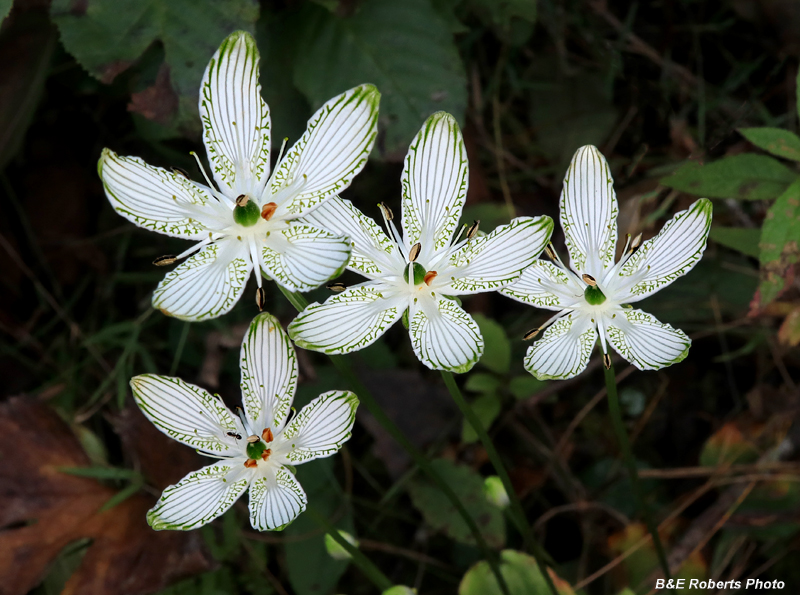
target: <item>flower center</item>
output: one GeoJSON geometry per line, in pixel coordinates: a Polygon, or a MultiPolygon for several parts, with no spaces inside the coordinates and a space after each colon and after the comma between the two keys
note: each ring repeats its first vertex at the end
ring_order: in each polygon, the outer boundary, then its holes
{"type": "Polygon", "coordinates": [[[257,460],[262,457],[263,453],[268,450],[266,443],[261,440],[257,440],[259,441],[252,443],[248,443],[246,449],[246,453],[249,459],[257,460]]]}
{"type": "MultiPolygon", "coordinates": [[[[418,285],[422,284],[425,280],[427,272],[425,268],[420,264],[416,262],[413,262],[411,267],[413,270],[413,284],[418,285]]],[[[407,265],[404,269],[404,280],[409,283],[409,268],[407,265]]]]}
{"type": "Polygon", "coordinates": [[[586,287],[584,294],[585,300],[591,305],[600,305],[606,301],[606,297],[600,289],[596,286],[590,286],[592,285],[586,287]]]}
{"type": "Polygon", "coordinates": [[[233,218],[236,223],[244,227],[250,227],[256,224],[259,220],[261,216],[261,211],[256,203],[246,195],[241,195],[237,198],[233,213],[233,218]]]}

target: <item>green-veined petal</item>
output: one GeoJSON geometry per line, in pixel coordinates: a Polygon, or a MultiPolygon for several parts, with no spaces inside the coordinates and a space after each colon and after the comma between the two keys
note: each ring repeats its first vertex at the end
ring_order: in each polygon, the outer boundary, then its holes
{"type": "Polygon", "coordinates": [[[204,320],[217,317],[230,311],[241,296],[252,267],[244,245],[233,239],[226,239],[207,246],[170,272],[159,284],[153,295],[153,307],[160,310],[165,314],[185,320],[204,320]]]}
{"type": "Polygon", "coordinates": [[[542,260],[536,260],[531,266],[524,270],[517,281],[499,291],[500,293],[518,301],[540,308],[559,311],[583,299],[584,288],[577,286],[577,281],[562,269],[549,262],[542,260]]]}
{"type": "Polygon", "coordinates": [[[329,391],[314,399],[301,410],[287,426],[283,434],[284,439],[291,442],[291,448],[286,456],[289,463],[297,464],[318,458],[327,457],[337,452],[350,437],[359,401],[354,393],[347,391],[329,391]]]}
{"type": "Polygon", "coordinates": [[[147,514],[147,521],[154,530],[188,530],[198,528],[210,522],[228,510],[248,487],[253,472],[244,467],[244,458],[239,460],[221,461],[188,474],[177,484],[166,487],[157,503],[147,514]]]}
{"type": "Polygon", "coordinates": [[[624,358],[641,370],[657,370],[682,361],[688,354],[691,341],[681,330],[660,322],[653,316],[640,310],[631,310],[621,309],[613,319],[606,318],[606,335],[613,348],[624,358]]]}
{"type": "Polygon", "coordinates": [[[528,349],[524,363],[527,370],[539,380],[558,379],[566,379],[577,375],[583,371],[588,364],[597,336],[594,323],[586,316],[578,316],[574,314],[568,314],[548,327],[543,336],[528,349]]]}
{"type": "Polygon", "coordinates": [[[249,33],[238,31],[228,35],[207,66],[200,89],[199,107],[203,129],[203,138],[215,180],[221,189],[229,189],[228,194],[236,195],[257,191],[256,200],[269,176],[270,166],[270,116],[268,107],[261,96],[261,87],[259,83],[259,53],[254,39],[249,33]]]}
{"type": "Polygon", "coordinates": [[[308,349],[334,354],[343,354],[359,350],[371,344],[376,340],[401,317],[406,308],[405,300],[390,297],[380,285],[367,283],[332,296],[322,304],[316,303],[310,304],[289,326],[288,330],[291,337],[298,346],[308,349]]]}
{"type": "Polygon", "coordinates": [[[278,467],[273,474],[255,479],[250,486],[249,497],[249,507],[251,524],[254,529],[262,531],[282,530],[294,520],[306,509],[307,497],[301,485],[292,473],[283,467],[278,467]]]}
{"type": "Polygon", "coordinates": [[[454,301],[437,295],[436,300],[420,299],[417,306],[412,309],[409,318],[409,333],[414,351],[422,363],[433,370],[444,370],[460,373],[468,372],[483,355],[484,343],[479,327],[472,317],[468,314],[454,301]]]}

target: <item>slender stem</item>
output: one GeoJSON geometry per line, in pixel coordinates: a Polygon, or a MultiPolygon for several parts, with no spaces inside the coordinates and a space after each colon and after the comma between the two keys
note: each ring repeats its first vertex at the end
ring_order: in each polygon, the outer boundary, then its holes
{"type": "Polygon", "coordinates": [[[365,555],[342,536],[338,529],[333,526],[326,517],[310,506],[306,508],[306,513],[329,535],[350,554],[352,560],[359,568],[381,592],[387,590],[393,586],[393,582],[365,555]]]}
{"type": "MultiPolygon", "coordinates": [[[[378,422],[407,453],[421,470],[435,483],[459,514],[467,526],[487,561],[504,595],[511,595],[508,586],[500,570],[498,555],[488,545],[475,521],[466,509],[458,496],[448,484],[442,480],[432,467],[424,454],[411,443],[403,433],[386,414],[368,390],[360,381],[353,371],[349,364],[343,356],[328,355],[332,363],[358,396],[360,401],[369,411],[378,422]]],[[[298,311],[302,311],[308,304],[304,297],[297,293],[288,290],[278,285],[283,294],[298,311]]]]}
{"type": "Polygon", "coordinates": [[[442,371],[442,376],[451,395],[464,416],[475,431],[484,447],[495,470],[501,481],[510,500],[511,516],[513,522],[522,535],[527,547],[537,560],[542,570],[542,574],[552,595],[559,595],[547,568],[548,556],[535,539],[529,525],[523,508],[500,456],[482,423],[464,398],[451,372],[442,371]]]}
{"type": "MultiPolygon", "coordinates": [[[[667,580],[672,579],[664,548],[649,508],[644,498],[639,480],[637,468],[632,453],[627,433],[623,421],[618,397],[615,370],[612,365],[605,369],[605,380],[612,422],[623,457],[631,483],[638,510],[643,516],[648,530],[651,536],[662,571],[667,580]]],[[[669,593],[674,593],[671,588],[669,593]]]]}

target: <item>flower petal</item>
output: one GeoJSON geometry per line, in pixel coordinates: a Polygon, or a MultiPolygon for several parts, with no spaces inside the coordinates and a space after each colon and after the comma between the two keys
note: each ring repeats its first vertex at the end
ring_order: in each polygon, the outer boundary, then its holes
{"type": "Polygon", "coordinates": [[[347,391],[329,391],[314,399],[297,414],[284,431],[283,438],[291,441],[292,447],[286,458],[290,463],[297,464],[318,458],[328,457],[337,452],[350,437],[359,401],[354,393],[347,391]]]}
{"type": "Polygon", "coordinates": [[[558,311],[570,306],[582,298],[584,289],[576,286],[576,280],[565,271],[550,262],[542,260],[536,260],[531,266],[524,270],[518,280],[506,287],[500,290],[500,293],[518,301],[540,308],[558,311]]]}
{"type": "Polygon", "coordinates": [[[130,382],[135,401],[146,417],[164,434],[186,445],[213,455],[230,456],[241,452],[234,437],[227,436],[227,432],[241,433],[241,425],[239,421],[220,400],[201,388],[185,382],[178,378],[149,374],[134,376],[130,382]]]}
{"type": "Polygon", "coordinates": [[[376,340],[401,317],[407,306],[404,301],[384,294],[386,290],[375,284],[367,284],[348,289],[327,299],[323,304],[315,303],[311,304],[295,318],[288,328],[289,334],[293,341],[302,348],[334,354],[345,354],[365,348],[376,340]]]}
{"type": "Polygon", "coordinates": [[[613,265],[616,245],[618,204],[613,186],[613,181],[607,161],[595,146],[588,145],[577,149],[564,180],[560,203],[560,212],[561,222],[570,256],[570,265],[577,273],[588,273],[599,278],[603,271],[613,265]]]}
{"type": "Polygon", "coordinates": [[[606,335],[613,348],[624,358],[641,370],[657,370],[682,361],[688,354],[691,341],[681,329],[675,329],[668,324],[662,323],[650,314],[637,309],[635,310],[621,309],[614,318],[606,318],[606,335]]]}
{"type": "Polygon", "coordinates": [[[227,194],[235,196],[245,193],[257,193],[251,197],[257,199],[269,176],[270,166],[270,116],[268,107],[261,96],[261,87],[259,83],[259,53],[254,39],[248,32],[238,31],[227,36],[207,66],[201,85],[199,107],[203,129],[203,138],[215,180],[220,188],[231,190],[227,194]]]}
{"type": "Polygon", "coordinates": [[[463,373],[469,371],[483,354],[484,344],[480,330],[473,318],[468,314],[454,301],[437,295],[435,303],[426,299],[415,307],[409,321],[409,332],[414,351],[421,362],[431,369],[463,373]]]}
{"type": "Polygon", "coordinates": [[[281,209],[297,216],[303,216],[327,198],[341,192],[364,167],[377,135],[377,123],[380,94],[374,85],[364,84],[349,90],[331,99],[318,110],[309,121],[306,132],[291,148],[278,165],[270,183],[270,192],[281,209]]]}
{"type": "Polygon", "coordinates": [[[280,284],[294,291],[309,291],[318,287],[330,279],[339,275],[345,268],[350,255],[350,247],[346,237],[312,226],[298,223],[280,231],[273,231],[266,239],[262,250],[263,268],[270,277],[280,284]]]}
{"type": "Polygon", "coordinates": [[[163,492],[157,504],[147,514],[147,521],[154,530],[188,530],[198,528],[210,522],[228,510],[244,492],[249,485],[253,472],[244,467],[243,459],[235,461],[220,461],[188,474],[177,484],[167,487],[163,492]]]}
{"type": "Polygon", "coordinates": [[[439,272],[443,282],[449,284],[440,291],[447,295],[476,293],[500,289],[510,284],[519,277],[523,270],[535,261],[549,241],[553,228],[553,220],[544,216],[539,218],[523,217],[513,219],[509,224],[500,226],[489,234],[469,241],[465,246],[451,255],[448,267],[439,272]]]}
{"type": "Polygon", "coordinates": [[[365,215],[347,200],[334,196],[326,201],[319,207],[302,219],[316,226],[338,234],[346,235],[350,239],[351,255],[347,267],[368,277],[373,278],[392,272],[396,269],[393,256],[394,244],[373,220],[365,215]]]}
{"type": "Polygon", "coordinates": [[[230,311],[242,294],[252,266],[243,248],[234,240],[222,240],[206,247],[169,273],[159,284],[153,295],[152,302],[154,307],[166,314],[180,319],[196,321],[214,318],[230,311]]]}
{"type": "Polygon", "coordinates": [[[307,497],[301,485],[292,473],[284,467],[280,467],[272,474],[258,478],[251,483],[249,495],[249,507],[251,524],[254,529],[261,531],[282,530],[294,520],[305,510],[307,503],[307,497]]]}
{"type": "Polygon", "coordinates": [[[452,115],[444,112],[437,112],[430,116],[412,142],[405,159],[402,177],[402,223],[405,243],[409,247],[418,242],[422,244],[423,255],[433,252],[448,244],[460,219],[468,187],[468,160],[465,145],[458,123],[452,115]]]}
{"type": "Polygon", "coordinates": [[[595,327],[588,316],[578,316],[571,314],[558,320],[548,327],[543,336],[528,349],[525,360],[525,368],[539,380],[558,379],[566,379],[576,376],[586,368],[597,338],[595,327]]]}
{"type": "Polygon", "coordinates": [[[257,433],[268,427],[276,432],[282,428],[290,409],[296,389],[298,375],[296,354],[290,340],[276,318],[267,312],[263,312],[254,318],[242,343],[240,359],[242,399],[245,412],[257,433]]]}
{"type": "Polygon", "coordinates": [[[621,297],[620,301],[638,301],[662,289],[692,269],[699,262],[706,247],[712,219],[712,202],[707,199],[699,199],[686,210],[678,213],[666,223],[658,235],[642,244],[641,248],[626,262],[619,274],[623,277],[616,282],[627,282],[633,286],[621,297]]]}
{"type": "Polygon", "coordinates": [[[192,217],[197,205],[201,206],[215,200],[206,189],[177,173],[149,165],[137,157],[122,157],[108,149],[104,149],[98,163],[98,172],[103,182],[106,194],[113,208],[120,214],[138,226],[170,236],[198,240],[203,239],[207,233],[204,226],[192,217]]]}

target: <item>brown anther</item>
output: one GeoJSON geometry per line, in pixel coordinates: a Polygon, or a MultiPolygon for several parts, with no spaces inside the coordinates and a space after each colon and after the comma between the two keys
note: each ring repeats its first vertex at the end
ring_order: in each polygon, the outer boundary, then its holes
{"type": "Polygon", "coordinates": [[[257,467],[258,464],[256,460],[252,459],[248,459],[244,462],[244,466],[247,468],[253,468],[257,467]]]}
{"type": "Polygon", "coordinates": [[[476,235],[479,229],[480,221],[481,220],[475,220],[471,226],[469,228],[466,235],[467,239],[470,240],[476,235]]]}
{"type": "Polygon", "coordinates": [[[642,233],[639,233],[634,239],[631,245],[630,249],[632,252],[636,250],[639,246],[642,238],[642,233]]]}
{"type": "Polygon", "coordinates": [[[242,194],[237,197],[235,202],[236,206],[241,207],[243,207],[247,205],[250,199],[248,195],[244,194],[242,194]]]}
{"type": "Polygon", "coordinates": [[[251,444],[258,442],[261,439],[256,435],[251,435],[247,437],[247,442],[251,444]]]}
{"type": "Polygon", "coordinates": [[[533,339],[541,330],[541,328],[536,328],[529,331],[523,335],[523,340],[525,341],[533,339]]]}
{"type": "Polygon", "coordinates": [[[609,354],[605,353],[603,355],[603,361],[605,369],[610,369],[611,367],[611,358],[609,354]]]}
{"type": "Polygon", "coordinates": [[[424,276],[423,280],[425,284],[429,286],[432,281],[439,275],[436,271],[428,271],[424,276]]]}
{"type": "Polygon", "coordinates": [[[264,441],[268,443],[274,441],[274,437],[273,433],[270,428],[265,428],[262,433],[262,437],[264,441]]]}
{"type": "Polygon", "coordinates": [[[262,452],[261,456],[262,460],[267,461],[270,455],[271,455],[271,451],[270,449],[266,449],[262,452]]]}
{"type": "Polygon", "coordinates": [[[412,246],[409,252],[408,256],[409,262],[415,262],[419,255],[421,251],[421,243],[417,243],[412,246]]]}
{"type": "Polygon", "coordinates": [[[595,278],[590,275],[586,274],[583,274],[582,277],[583,281],[588,285],[592,287],[598,286],[596,281],[595,278]]]}
{"type": "Polygon", "coordinates": [[[392,221],[394,217],[393,218],[393,213],[389,207],[384,204],[386,203],[379,203],[379,206],[383,212],[384,217],[388,220],[386,221],[392,221]]]}
{"type": "Polygon", "coordinates": [[[278,207],[277,203],[271,202],[266,204],[262,208],[261,213],[261,217],[267,221],[269,221],[274,214],[278,207]]]}
{"type": "Polygon", "coordinates": [[[165,255],[157,258],[153,260],[153,265],[158,266],[167,266],[172,264],[177,261],[176,256],[172,255],[165,255]]]}
{"type": "Polygon", "coordinates": [[[339,282],[335,282],[326,286],[327,289],[334,292],[341,292],[347,289],[347,286],[343,283],[339,282]]]}
{"type": "Polygon", "coordinates": [[[190,177],[187,171],[181,168],[176,166],[172,166],[170,169],[175,173],[183,176],[184,177],[188,179],[190,177]]]}
{"type": "Polygon", "coordinates": [[[256,293],[256,303],[259,311],[263,311],[264,306],[266,301],[266,293],[263,287],[258,287],[256,293]]]}
{"type": "Polygon", "coordinates": [[[555,253],[552,248],[549,245],[545,247],[545,251],[547,255],[552,261],[556,262],[557,258],[555,253]]]}

